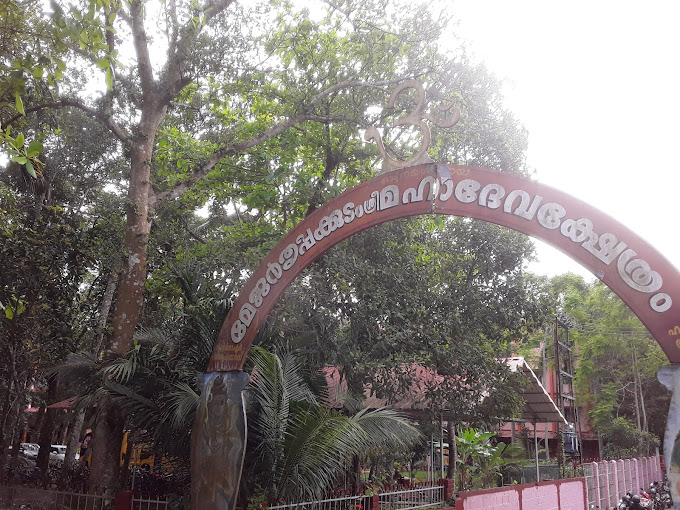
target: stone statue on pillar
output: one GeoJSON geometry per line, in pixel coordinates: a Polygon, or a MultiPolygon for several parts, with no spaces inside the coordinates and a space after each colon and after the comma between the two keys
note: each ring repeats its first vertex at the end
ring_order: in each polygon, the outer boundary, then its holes
{"type": "Polygon", "coordinates": [[[201,395],[191,436],[191,467],[192,485],[191,504],[192,510],[233,510],[237,499],[246,445],[246,420],[243,391],[249,380],[248,374],[240,371],[206,373],[198,377],[201,395]]]}

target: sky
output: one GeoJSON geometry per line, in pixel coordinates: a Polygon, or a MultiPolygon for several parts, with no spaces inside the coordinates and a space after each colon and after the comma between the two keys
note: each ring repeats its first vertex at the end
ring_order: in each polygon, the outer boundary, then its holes
{"type": "MultiPolygon", "coordinates": [[[[588,203],[615,218],[646,240],[680,269],[680,232],[676,223],[680,213],[680,64],[680,3],[674,0],[641,2],[599,0],[560,2],[525,0],[452,0],[451,7],[458,20],[458,34],[467,41],[468,50],[503,82],[506,105],[529,130],[528,163],[535,171],[535,180],[559,189],[588,203]]],[[[555,275],[570,271],[594,279],[589,271],[551,247],[537,241],[539,262],[530,264],[529,269],[540,274],[555,275]]]]}

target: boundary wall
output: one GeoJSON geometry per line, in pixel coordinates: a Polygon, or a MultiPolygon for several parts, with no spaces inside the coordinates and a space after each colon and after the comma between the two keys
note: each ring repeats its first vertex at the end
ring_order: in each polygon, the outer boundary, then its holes
{"type": "Polygon", "coordinates": [[[660,457],[658,455],[633,459],[623,459],[608,461],[603,461],[583,464],[584,474],[587,484],[587,498],[589,506],[593,508],[611,508],[616,506],[621,496],[629,490],[634,493],[638,493],[640,488],[647,488],[652,481],[662,481],[663,475],[660,457]]]}
{"type": "Polygon", "coordinates": [[[460,493],[455,504],[455,510],[484,510],[488,509],[501,510],[585,510],[587,505],[586,486],[585,478],[570,479],[509,486],[501,488],[460,493]]]}

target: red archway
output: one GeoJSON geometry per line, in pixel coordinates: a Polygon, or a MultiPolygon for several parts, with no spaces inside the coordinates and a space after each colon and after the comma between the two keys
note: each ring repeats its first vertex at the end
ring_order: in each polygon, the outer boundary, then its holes
{"type": "Polygon", "coordinates": [[[434,164],[415,166],[380,175],[341,194],[322,206],[286,235],[266,257],[248,281],[228,315],[219,335],[208,368],[210,372],[241,370],[256,333],[280,296],[297,275],[327,250],[353,234],[384,222],[404,217],[432,213],[471,217],[499,224],[542,240],[557,248],[587,268],[614,291],[640,319],[673,363],[680,363],[680,318],[673,307],[680,307],[680,273],[648,243],[614,219],[587,204],[560,191],[516,175],[482,168],[434,164]]]}

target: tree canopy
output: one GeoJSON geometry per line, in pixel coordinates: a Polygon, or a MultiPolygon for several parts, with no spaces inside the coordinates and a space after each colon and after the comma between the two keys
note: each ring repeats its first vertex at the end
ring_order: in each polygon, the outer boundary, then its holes
{"type": "MultiPolygon", "coordinates": [[[[204,369],[217,329],[232,300],[259,261],[285,233],[330,198],[378,173],[381,164],[378,148],[361,140],[366,129],[376,127],[393,158],[405,160],[418,150],[423,133],[392,122],[411,111],[418,98],[404,93],[391,112],[384,105],[393,87],[409,78],[424,83],[430,112],[447,100],[461,111],[461,121],[451,128],[433,127],[429,156],[436,161],[488,167],[526,175],[527,132],[504,106],[498,79],[448,42],[454,30],[448,12],[400,0],[328,0],[313,7],[280,0],[249,3],[233,1],[53,0],[45,13],[38,2],[9,0],[0,7],[0,137],[9,160],[0,183],[0,252],[4,264],[17,270],[0,275],[1,335],[21,359],[21,371],[4,360],[4,402],[10,401],[36,368],[43,374],[68,358],[62,377],[77,377],[82,406],[98,398],[92,480],[95,489],[115,484],[123,427],[132,424],[148,430],[160,451],[181,457],[187,443],[174,440],[187,434],[196,395],[195,375],[204,369]]],[[[551,304],[542,282],[523,269],[534,250],[526,236],[476,221],[425,217],[382,225],[345,241],[314,264],[285,295],[257,342],[267,349],[285,339],[304,355],[308,367],[339,366],[356,396],[366,387],[392,403],[414,380],[408,368],[417,365],[436,371],[445,382],[425,389],[429,399],[460,423],[489,425],[517,411],[516,382],[496,359],[538,326],[551,304]],[[486,391],[492,395],[480,405],[480,394],[486,391]]],[[[9,430],[10,404],[6,404],[1,418],[9,430]]]]}

